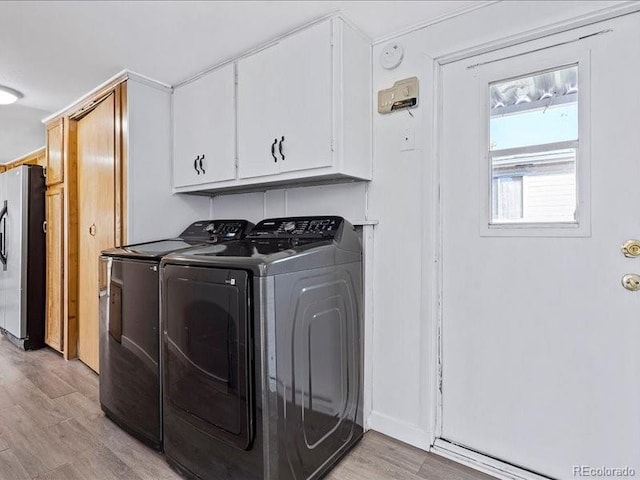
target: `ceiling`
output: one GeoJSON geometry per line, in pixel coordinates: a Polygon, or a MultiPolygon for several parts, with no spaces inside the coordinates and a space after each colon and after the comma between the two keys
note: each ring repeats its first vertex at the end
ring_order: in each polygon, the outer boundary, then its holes
{"type": "Polygon", "coordinates": [[[25,96],[12,106],[0,106],[0,163],[5,163],[44,145],[44,128],[40,122],[45,116],[62,108],[125,68],[169,84],[175,84],[208,67],[241,53],[307,22],[338,10],[342,12],[374,40],[416,24],[425,22],[485,1],[439,1],[117,1],[0,1],[0,84],[19,90],[25,96]]]}

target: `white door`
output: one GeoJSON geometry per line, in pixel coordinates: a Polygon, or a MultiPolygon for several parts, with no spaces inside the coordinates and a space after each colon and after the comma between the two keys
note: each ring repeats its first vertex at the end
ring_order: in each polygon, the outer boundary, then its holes
{"type": "Polygon", "coordinates": [[[280,171],[278,146],[283,134],[281,118],[282,103],[289,100],[281,95],[280,72],[276,65],[278,61],[278,45],[274,45],[258,53],[239,60],[237,64],[238,74],[238,169],[240,179],[276,174],[280,171]]]}
{"type": "Polygon", "coordinates": [[[174,186],[179,187],[219,181],[231,180],[235,178],[235,83],[234,64],[229,64],[175,90],[173,100],[174,144],[174,186]]]}
{"type": "Polygon", "coordinates": [[[625,273],[640,273],[640,258],[625,258],[620,249],[625,239],[640,238],[640,16],[634,15],[536,43],[449,64],[442,68],[443,107],[441,157],[442,266],[442,382],[441,439],[554,479],[575,479],[589,472],[602,478],[619,478],[622,471],[629,478],[640,478],[640,294],[626,290],[620,281],[625,273]],[[580,37],[609,28],[613,31],[577,41],[580,37]],[[572,40],[576,42],[545,49],[539,48],[572,40]]]}
{"type": "Polygon", "coordinates": [[[282,150],[280,164],[280,171],[292,171],[333,166],[332,143],[333,86],[332,29],[332,21],[325,21],[284,40],[277,47],[277,56],[275,66],[280,73],[281,100],[279,107],[283,110],[280,116],[281,124],[279,132],[282,150]]]}

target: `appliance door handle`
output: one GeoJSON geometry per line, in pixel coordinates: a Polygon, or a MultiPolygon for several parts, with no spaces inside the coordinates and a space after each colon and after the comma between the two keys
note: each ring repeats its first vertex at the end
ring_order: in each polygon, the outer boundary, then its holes
{"type": "Polygon", "coordinates": [[[199,176],[200,173],[200,170],[198,168],[198,161],[200,160],[200,156],[197,156],[195,160],[194,161],[194,168],[199,176]]]}
{"type": "Polygon", "coordinates": [[[276,138],[271,146],[271,154],[275,162],[277,163],[277,158],[275,154],[275,147],[278,141],[277,138],[276,138]]]}
{"type": "Polygon", "coordinates": [[[285,140],[285,138],[286,137],[282,136],[279,145],[279,151],[282,161],[286,160],[285,159],[285,156],[283,152],[283,144],[285,140]]]}
{"type": "Polygon", "coordinates": [[[203,161],[205,157],[205,156],[203,153],[200,157],[199,162],[199,166],[201,171],[203,175],[206,173],[204,168],[203,167],[203,161]]]}
{"type": "Polygon", "coordinates": [[[2,231],[0,234],[1,241],[0,244],[0,261],[3,265],[5,271],[7,266],[6,235],[6,219],[8,211],[8,203],[5,199],[2,210],[0,212],[0,223],[2,223],[2,231]]]}

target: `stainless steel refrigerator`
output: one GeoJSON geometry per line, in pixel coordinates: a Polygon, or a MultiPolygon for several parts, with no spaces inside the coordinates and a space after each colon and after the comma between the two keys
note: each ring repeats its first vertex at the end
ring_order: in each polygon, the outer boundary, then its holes
{"type": "Polygon", "coordinates": [[[45,227],[45,183],[42,166],[21,166],[0,174],[0,331],[14,344],[26,350],[44,347],[45,323],[45,227]]]}

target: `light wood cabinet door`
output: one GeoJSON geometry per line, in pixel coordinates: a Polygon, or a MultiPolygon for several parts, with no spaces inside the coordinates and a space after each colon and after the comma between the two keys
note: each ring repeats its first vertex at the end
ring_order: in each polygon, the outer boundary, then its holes
{"type": "Polygon", "coordinates": [[[46,153],[46,166],[47,170],[46,185],[48,186],[62,183],[64,179],[64,133],[63,120],[61,119],[47,126],[46,153]]]}
{"type": "Polygon", "coordinates": [[[63,351],[64,317],[64,293],[63,289],[64,281],[63,275],[64,269],[63,243],[64,235],[64,190],[62,185],[48,188],[45,195],[46,211],[46,322],[45,343],[57,351],[63,351]]]}
{"type": "Polygon", "coordinates": [[[95,371],[99,372],[99,258],[101,251],[115,246],[116,238],[116,178],[115,174],[116,116],[115,94],[111,94],[89,113],[77,121],[78,214],[78,358],[95,371]]]}
{"type": "Polygon", "coordinates": [[[176,187],[235,179],[235,81],[234,64],[229,64],[175,90],[173,98],[174,142],[173,182],[176,187]]]}

